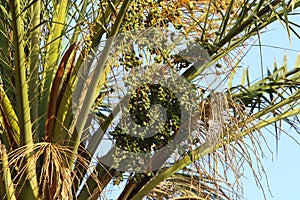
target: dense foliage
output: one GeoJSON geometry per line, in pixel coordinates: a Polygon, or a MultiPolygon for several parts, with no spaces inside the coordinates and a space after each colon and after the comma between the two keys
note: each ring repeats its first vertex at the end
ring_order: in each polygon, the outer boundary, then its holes
{"type": "MultiPolygon", "coordinates": [[[[0,198],[5,199],[92,199],[120,193],[118,199],[169,199],[173,198],[234,199],[242,198],[240,180],[242,163],[247,163],[253,169],[253,161],[249,152],[254,152],[255,158],[259,160],[258,154],[263,136],[259,130],[273,124],[277,133],[281,128],[277,123],[282,122],[290,124],[298,131],[299,121],[297,117],[299,111],[300,57],[293,68],[288,68],[286,58],[281,66],[275,65],[274,69],[265,69],[259,81],[251,83],[246,69],[240,84],[233,80],[253,38],[258,37],[268,25],[279,19],[286,28],[288,36],[296,32],[297,24],[289,20],[289,15],[300,5],[300,1],[262,0],[191,1],[187,0],[106,0],[94,1],[2,0],[0,6],[0,170],[0,198]],[[104,155],[97,155],[107,140],[109,148],[113,145],[126,151],[137,153],[148,153],[150,166],[156,166],[155,170],[143,171],[116,169],[107,164],[104,155]],[[156,151],[168,145],[182,134],[187,134],[189,139],[175,143],[181,152],[160,154],[156,151]],[[124,132],[124,124],[132,119],[135,125],[124,132]],[[152,128],[151,124],[157,125],[158,132],[148,138],[152,128]],[[184,109],[191,112],[191,118],[181,118],[184,109]],[[124,186],[115,194],[109,190],[120,184],[124,186]],[[190,132],[180,131],[183,123],[185,130],[194,130],[190,132]],[[128,109],[122,108],[127,98],[128,109]],[[121,112],[127,114],[125,118],[120,117],[121,112]],[[159,112],[163,106],[165,112],[159,112]]],[[[106,156],[108,160],[121,163],[133,158],[106,156]]],[[[260,172],[253,172],[256,179],[260,172]]]]}

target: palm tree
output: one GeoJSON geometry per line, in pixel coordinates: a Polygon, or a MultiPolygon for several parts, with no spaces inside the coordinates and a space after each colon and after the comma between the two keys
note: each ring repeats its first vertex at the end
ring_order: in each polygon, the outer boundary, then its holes
{"type": "Polygon", "coordinates": [[[232,80],[252,38],[260,35],[264,28],[279,19],[286,27],[288,34],[297,33],[294,29],[297,24],[289,20],[289,14],[300,5],[300,1],[261,0],[195,1],[182,0],[178,1],[142,0],[74,1],[10,0],[1,2],[0,13],[1,70],[0,133],[0,152],[1,156],[0,177],[0,196],[4,199],[97,199],[115,185],[124,184],[118,199],[225,199],[240,198],[239,167],[245,162],[252,166],[250,152],[260,151],[260,141],[265,140],[259,130],[273,124],[276,131],[281,129],[278,123],[285,122],[293,126],[297,131],[299,107],[297,103],[300,97],[299,90],[300,56],[293,69],[289,69],[285,58],[282,66],[275,66],[272,71],[268,70],[258,81],[251,83],[245,71],[240,85],[232,80]],[[119,108],[126,100],[130,101],[128,110],[136,124],[148,125],[154,117],[161,119],[167,116],[164,129],[152,137],[133,137],[123,132],[119,108]],[[145,169],[138,163],[130,164],[134,157],[119,158],[102,156],[96,163],[94,158],[98,157],[99,145],[108,139],[120,149],[138,154],[150,156],[148,166],[156,166],[154,170],[145,169]],[[182,152],[170,157],[156,153],[180,134],[187,134],[189,141],[180,141],[182,152]],[[141,73],[147,74],[147,70],[152,72],[146,79],[166,76],[175,89],[171,90],[160,83],[135,85],[141,73]],[[207,71],[212,69],[220,84],[229,84],[223,91],[213,91],[209,85],[202,85],[201,79],[207,71]],[[195,131],[190,135],[179,131],[183,121],[179,115],[185,105],[193,114],[192,118],[184,121],[195,131]],[[161,104],[166,110],[166,116],[147,113],[153,104],[161,104]],[[188,103],[181,105],[176,95],[186,83],[193,94],[187,90],[181,93],[188,103]],[[133,88],[130,98],[120,90],[128,86],[133,88]],[[164,40],[173,41],[171,45],[164,46],[164,40]],[[185,38],[192,38],[192,44],[185,38]],[[217,125],[211,122],[223,122],[217,125]],[[179,51],[172,51],[179,46],[179,51]]]}

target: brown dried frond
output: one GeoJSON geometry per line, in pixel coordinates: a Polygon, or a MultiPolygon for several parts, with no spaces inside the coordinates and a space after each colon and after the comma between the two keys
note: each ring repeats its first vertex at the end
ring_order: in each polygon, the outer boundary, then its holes
{"type": "MultiPolygon", "coordinates": [[[[229,96],[227,96],[227,109],[226,108],[223,113],[226,117],[222,132],[219,136],[221,141],[221,145],[217,145],[219,148],[209,155],[208,158],[196,162],[200,166],[196,167],[199,171],[199,173],[203,173],[203,169],[207,168],[207,164],[212,177],[219,178],[227,184],[228,188],[235,188],[235,190],[238,194],[243,192],[241,177],[244,175],[244,167],[248,165],[252,171],[257,184],[261,184],[261,178],[264,177],[267,182],[267,177],[262,164],[261,159],[264,155],[264,149],[261,143],[264,139],[264,137],[260,132],[255,129],[253,129],[255,122],[250,114],[245,110],[245,106],[238,101],[234,100],[229,96]],[[247,132],[247,137],[241,137],[240,133],[247,132]],[[236,140],[232,138],[237,138],[236,140]]],[[[264,188],[260,185],[263,191],[265,194],[264,188]]]]}
{"type": "Polygon", "coordinates": [[[212,146],[213,152],[190,165],[175,175],[169,178],[154,189],[149,196],[150,199],[174,198],[183,197],[181,198],[197,196],[206,199],[214,199],[217,197],[221,199],[243,199],[243,193],[242,178],[244,175],[244,171],[247,166],[252,170],[254,178],[259,185],[263,176],[267,182],[267,177],[260,158],[264,155],[264,149],[260,141],[264,140],[263,136],[253,128],[255,122],[250,114],[245,110],[245,106],[237,100],[232,99],[230,95],[225,96],[224,94],[221,96],[214,96],[215,106],[208,97],[206,102],[200,104],[200,108],[201,118],[207,126],[204,131],[200,125],[199,130],[200,134],[194,134],[194,137],[200,136],[199,138],[200,143],[191,145],[193,149],[199,147],[204,143],[209,141],[212,146]],[[215,129],[215,134],[209,136],[211,126],[216,124],[222,127],[215,129]],[[247,132],[248,137],[239,137],[242,132],[247,132]],[[218,123],[211,123],[212,120],[219,121],[218,123]],[[238,138],[236,141],[231,138],[238,138]]]}
{"type": "Polygon", "coordinates": [[[222,179],[211,176],[208,171],[204,170],[200,172],[193,166],[190,167],[182,170],[182,171],[175,174],[170,177],[165,181],[161,183],[154,189],[152,191],[147,197],[151,199],[189,199],[187,198],[196,199],[231,199],[227,195],[232,192],[222,186],[220,186],[221,184],[226,185],[222,179]]]}
{"type": "Polygon", "coordinates": [[[100,186],[100,182],[97,177],[96,172],[92,166],[89,159],[85,158],[80,155],[74,155],[73,151],[68,147],[50,143],[43,142],[32,145],[24,146],[19,148],[15,150],[9,154],[9,168],[16,172],[13,181],[16,187],[16,196],[18,196],[24,185],[27,175],[26,170],[29,166],[25,163],[26,164],[20,165],[24,162],[27,155],[32,155],[29,159],[33,159],[35,163],[42,162],[40,171],[39,169],[40,174],[37,174],[38,179],[39,183],[39,198],[44,199],[76,199],[76,191],[74,191],[80,187],[74,185],[74,179],[78,179],[77,183],[81,183],[84,179],[85,174],[81,174],[79,178],[75,172],[72,167],[69,166],[69,159],[76,157],[77,165],[83,167],[90,175],[95,181],[99,188],[100,186]],[[25,166],[21,168],[19,166],[25,166]]]}

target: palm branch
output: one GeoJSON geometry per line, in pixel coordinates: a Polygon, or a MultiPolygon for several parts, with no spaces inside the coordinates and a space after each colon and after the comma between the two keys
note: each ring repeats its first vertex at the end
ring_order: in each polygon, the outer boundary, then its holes
{"type": "MultiPolygon", "coordinates": [[[[282,21],[289,34],[297,34],[294,28],[297,24],[289,20],[289,15],[300,5],[300,1],[294,0],[287,3],[279,0],[267,1],[232,0],[228,1],[156,1],[150,0],[74,1],[43,1],[9,0],[0,3],[0,77],[0,121],[0,146],[1,162],[0,173],[1,199],[60,199],[64,198],[95,199],[104,194],[113,183],[121,182],[125,185],[118,199],[166,198],[183,199],[201,198],[224,199],[239,197],[238,191],[226,189],[234,186],[240,188],[239,184],[231,183],[227,177],[228,171],[232,171],[237,179],[240,175],[236,167],[244,160],[251,164],[249,152],[261,149],[256,141],[261,140],[259,130],[275,123],[275,130],[280,130],[277,124],[283,120],[297,129],[299,108],[297,103],[299,96],[299,58],[293,69],[288,70],[286,60],[281,67],[275,66],[274,70],[254,83],[242,80],[240,85],[235,85],[231,82],[236,68],[245,52],[243,46],[253,37],[260,34],[268,25],[278,20],[282,21]],[[151,62],[174,68],[181,77],[187,80],[200,91],[197,96],[197,100],[203,124],[198,128],[197,135],[193,136],[196,142],[180,157],[173,160],[153,158],[160,169],[149,173],[139,173],[119,171],[100,162],[94,163],[97,148],[106,135],[111,135],[116,144],[122,144],[122,138],[117,131],[118,122],[115,114],[120,112],[117,107],[113,108],[109,101],[121,99],[111,95],[120,93],[113,91],[120,83],[118,78],[132,72],[147,61],[132,53],[131,43],[124,46],[119,57],[109,60],[115,39],[122,35],[130,35],[136,30],[143,32],[150,29],[177,30],[190,37],[209,55],[210,59],[205,62],[197,62],[183,59],[169,50],[145,48],[151,62]],[[208,107],[219,94],[200,87],[198,79],[217,62],[225,63],[229,86],[222,94],[227,99],[225,107],[227,121],[220,133],[214,138],[218,142],[212,142],[208,137],[209,124],[207,120],[220,117],[220,113],[213,114],[208,107]],[[91,56],[95,54],[95,48],[103,45],[97,68],[92,72],[81,68],[91,56]],[[99,134],[92,129],[96,119],[103,132],[99,134]],[[90,85],[84,88],[86,78],[91,78],[90,85]],[[79,96],[73,95],[77,90],[83,93],[79,96]],[[251,140],[252,145],[246,142],[247,138],[251,140]]],[[[144,151],[140,146],[136,151],[144,151]]],[[[129,143],[125,148],[131,148],[129,143]]]]}

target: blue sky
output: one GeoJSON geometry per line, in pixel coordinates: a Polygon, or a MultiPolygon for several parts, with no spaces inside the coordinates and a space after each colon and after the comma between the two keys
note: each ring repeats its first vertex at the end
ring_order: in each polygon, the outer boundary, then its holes
{"type": "MultiPolygon", "coordinates": [[[[266,150],[266,158],[262,160],[264,168],[267,173],[270,187],[273,197],[269,193],[267,189],[267,185],[265,181],[263,181],[263,185],[266,190],[266,196],[268,200],[288,200],[299,199],[299,186],[300,174],[299,170],[300,162],[300,146],[289,137],[283,133],[280,136],[278,154],[276,154],[276,140],[268,131],[262,131],[271,148],[273,154],[266,150]]],[[[263,45],[272,45],[278,47],[282,47],[287,49],[278,49],[266,47],[263,48],[263,60],[264,68],[269,67],[271,70],[275,59],[279,67],[282,62],[284,53],[286,53],[288,60],[288,65],[292,67],[295,63],[297,55],[300,51],[300,40],[293,35],[292,40],[292,45],[291,47],[286,30],[279,22],[277,22],[268,27],[268,31],[260,36],[263,45]],[[296,50],[294,51],[289,51],[288,49],[296,50]]],[[[262,192],[257,187],[251,172],[249,168],[247,168],[246,173],[247,178],[244,179],[244,189],[245,199],[250,200],[257,200],[264,199],[262,192]]],[[[256,77],[260,76],[260,64],[259,48],[254,46],[244,61],[243,60],[244,66],[249,66],[249,71],[253,80],[256,77]]],[[[283,128],[292,136],[300,141],[300,136],[293,130],[286,126],[283,128]]],[[[292,18],[294,22],[300,22],[300,16],[296,16],[292,18]]],[[[273,131],[272,126],[269,130],[273,131]]]]}

